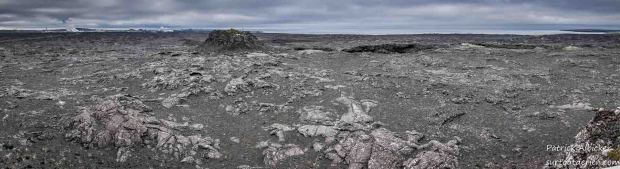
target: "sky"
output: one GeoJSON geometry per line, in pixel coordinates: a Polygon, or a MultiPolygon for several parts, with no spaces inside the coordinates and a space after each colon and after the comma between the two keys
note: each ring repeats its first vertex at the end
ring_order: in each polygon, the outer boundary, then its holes
{"type": "Polygon", "coordinates": [[[265,30],[275,32],[350,32],[354,33],[375,32],[393,32],[419,30],[430,30],[440,32],[444,30],[517,30],[539,29],[544,30],[582,28],[620,29],[620,0],[442,0],[0,0],[0,29],[24,29],[63,28],[67,26],[97,28],[158,28],[162,26],[173,28],[235,28],[265,30]]]}

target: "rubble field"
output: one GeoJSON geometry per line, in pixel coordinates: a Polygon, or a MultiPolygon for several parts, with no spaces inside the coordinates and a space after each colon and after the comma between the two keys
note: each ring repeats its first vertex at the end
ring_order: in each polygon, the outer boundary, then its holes
{"type": "Polygon", "coordinates": [[[253,34],[230,29],[208,33],[192,32],[154,33],[0,33],[0,167],[5,168],[269,168],[340,168],[361,169],[398,168],[410,169],[427,168],[598,168],[602,165],[568,165],[548,162],[562,160],[620,160],[620,73],[620,35],[603,35],[571,34],[534,36],[516,35],[433,34],[423,35],[313,35],[258,33],[253,34]],[[591,152],[555,151],[549,146],[598,145],[606,148],[591,152]]]}

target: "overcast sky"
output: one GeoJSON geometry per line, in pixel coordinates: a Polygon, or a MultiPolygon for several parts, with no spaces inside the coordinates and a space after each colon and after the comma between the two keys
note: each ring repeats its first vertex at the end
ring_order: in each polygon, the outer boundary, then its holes
{"type": "Polygon", "coordinates": [[[176,28],[237,28],[291,31],[336,30],[366,31],[373,30],[476,29],[555,29],[578,28],[620,28],[620,0],[437,0],[244,0],[73,0],[0,0],[0,29],[59,27],[73,25],[79,27],[118,28],[133,28],[166,26],[176,28]]]}

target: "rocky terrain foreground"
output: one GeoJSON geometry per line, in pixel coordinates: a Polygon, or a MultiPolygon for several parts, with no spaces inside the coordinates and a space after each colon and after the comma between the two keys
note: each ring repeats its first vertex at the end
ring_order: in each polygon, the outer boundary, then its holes
{"type": "Polygon", "coordinates": [[[216,36],[205,33],[0,33],[0,167],[5,168],[353,168],[412,168],[597,168],[604,165],[568,165],[557,162],[564,160],[620,160],[620,127],[620,76],[620,35],[557,35],[535,36],[500,35],[338,35],[252,34],[227,29],[216,36]],[[606,147],[592,152],[561,151],[549,147],[589,144],[606,147]]]}

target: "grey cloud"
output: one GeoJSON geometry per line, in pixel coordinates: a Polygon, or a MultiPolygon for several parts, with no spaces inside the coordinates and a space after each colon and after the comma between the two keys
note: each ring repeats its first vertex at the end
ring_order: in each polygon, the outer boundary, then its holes
{"type": "Polygon", "coordinates": [[[133,27],[163,25],[191,28],[212,27],[244,27],[294,29],[345,29],[349,28],[362,29],[403,29],[445,27],[497,27],[518,28],[527,25],[605,25],[613,27],[620,25],[620,1],[612,0],[474,0],[467,1],[457,0],[367,0],[363,1],[351,0],[212,0],[203,1],[185,0],[176,1],[172,0],[108,0],[104,1],[90,0],[0,0],[0,28],[63,27],[68,22],[77,26],[94,27],[133,27]]]}

